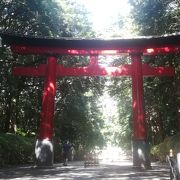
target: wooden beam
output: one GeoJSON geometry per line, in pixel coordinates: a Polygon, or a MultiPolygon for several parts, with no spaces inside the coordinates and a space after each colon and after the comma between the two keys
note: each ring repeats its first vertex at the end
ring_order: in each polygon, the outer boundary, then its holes
{"type": "MultiPolygon", "coordinates": [[[[111,76],[115,77],[120,76],[131,76],[132,74],[132,67],[129,63],[128,65],[125,65],[117,67],[102,67],[98,65],[91,65],[84,67],[69,67],[67,68],[62,65],[56,65],[56,75],[57,77],[70,76],[111,76]]],[[[174,76],[175,74],[174,68],[170,67],[152,67],[147,64],[143,64],[142,67],[142,72],[143,76],[174,76]]],[[[45,76],[46,70],[46,64],[42,64],[37,67],[14,67],[12,71],[13,75],[32,76],[45,76]]]]}
{"type": "Polygon", "coordinates": [[[134,49],[139,48],[152,48],[169,47],[173,46],[177,47],[180,46],[180,34],[168,34],[160,36],[142,36],[138,37],[122,38],[123,37],[117,38],[108,39],[96,38],[87,39],[83,38],[71,38],[63,37],[57,38],[30,36],[25,36],[12,34],[4,33],[0,33],[0,37],[2,38],[2,43],[10,46],[15,45],[27,46],[36,47],[50,47],[54,48],[56,47],[66,49],[107,49],[130,48],[134,49]]]}
{"type": "Polygon", "coordinates": [[[34,46],[16,45],[12,45],[11,48],[12,52],[18,54],[35,54],[58,55],[71,55],[76,56],[84,55],[82,56],[95,55],[113,55],[124,54],[141,53],[145,55],[154,55],[161,54],[176,53],[180,50],[176,47],[172,47],[174,46],[169,47],[149,48],[137,48],[139,47],[129,48],[118,47],[114,48],[106,48],[102,49],[100,48],[94,49],[96,48],[88,49],[83,48],[81,49],[67,49],[59,47],[48,47],[34,46]]]}

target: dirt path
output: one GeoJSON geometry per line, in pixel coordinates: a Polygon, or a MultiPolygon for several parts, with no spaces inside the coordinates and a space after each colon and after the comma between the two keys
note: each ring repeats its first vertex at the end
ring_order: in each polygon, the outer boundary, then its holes
{"type": "Polygon", "coordinates": [[[169,179],[169,170],[167,166],[166,165],[158,164],[152,164],[152,170],[136,170],[132,168],[132,166],[131,162],[127,161],[123,161],[119,162],[113,162],[101,163],[100,165],[96,166],[90,166],[84,169],[83,162],[71,162],[65,167],[61,165],[63,164],[55,164],[53,168],[45,169],[36,168],[28,166],[24,167],[9,168],[1,169],[0,170],[0,179],[6,180],[10,179],[19,180],[38,180],[42,179],[49,180],[90,180],[90,179],[94,180],[98,179],[109,180],[165,180],[169,179]]]}

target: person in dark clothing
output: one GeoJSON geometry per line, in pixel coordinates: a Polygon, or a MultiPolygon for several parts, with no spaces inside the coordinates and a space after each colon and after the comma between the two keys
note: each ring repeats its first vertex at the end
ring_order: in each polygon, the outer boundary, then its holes
{"type": "Polygon", "coordinates": [[[67,141],[63,144],[63,165],[66,166],[67,166],[67,164],[69,156],[70,151],[72,147],[70,143],[67,141]]]}
{"type": "Polygon", "coordinates": [[[170,170],[170,180],[180,180],[179,171],[178,172],[177,162],[174,156],[173,151],[174,150],[170,149],[169,154],[167,157],[167,161],[169,162],[170,170]]]}

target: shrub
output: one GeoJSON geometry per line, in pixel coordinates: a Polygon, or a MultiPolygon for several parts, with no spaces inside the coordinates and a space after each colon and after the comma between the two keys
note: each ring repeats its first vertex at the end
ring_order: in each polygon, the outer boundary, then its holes
{"type": "Polygon", "coordinates": [[[166,160],[166,156],[169,154],[169,150],[172,149],[173,149],[174,154],[175,156],[177,152],[180,152],[180,141],[179,143],[180,137],[180,133],[177,133],[176,135],[169,137],[166,138],[163,142],[158,145],[156,145],[151,148],[151,152],[152,156],[161,161],[165,161],[166,160]]]}
{"type": "Polygon", "coordinates": [[[12,165],[23,164],[32,163],[34,160],[34,151],[35,139],[33,138],[24,137],[19,135],[13,134],[0,134],[0,166],[12,165]]]}

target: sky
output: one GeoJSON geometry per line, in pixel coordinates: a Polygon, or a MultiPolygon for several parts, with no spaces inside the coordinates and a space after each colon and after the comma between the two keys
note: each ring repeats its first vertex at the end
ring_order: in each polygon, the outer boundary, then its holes
{"type": "Polygon", "coordinates": [[[87,9],[90,13],[90,19],[93,23],[93,26],[96,31],[101,31],[106,28],[118,19],[118,15],[125,16],[129,15],[131,9],[129,3],[128,5],[128,0],[79,0],[80,3],[84,4],[87,9]]]}

